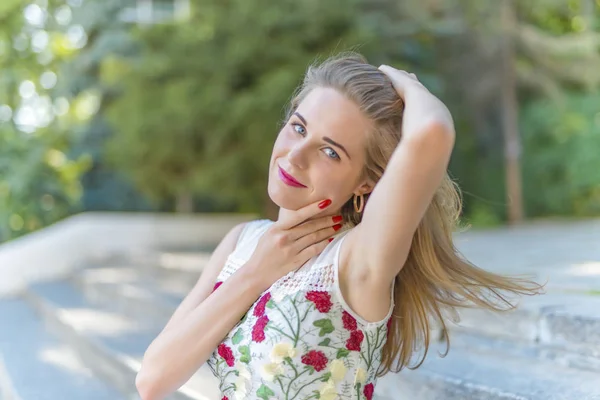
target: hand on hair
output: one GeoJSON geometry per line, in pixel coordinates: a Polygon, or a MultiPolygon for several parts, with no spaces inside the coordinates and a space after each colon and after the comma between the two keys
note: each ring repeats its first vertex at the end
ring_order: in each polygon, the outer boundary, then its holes
{"type": "Polygon", "coordinates": [[[414,73],[410,73],[406,71],[397,69],[387,65],[381,65],[378,69],[386,75],[391,81],[395,89],[403,100],[405,99],[406,92],[413,89],[424,90],[428,92],[427,88],[419,81],[417,77],[414,73]]]}
{"type": "Polygon", "coordinates": [[[393,86],[405,104],[402,131],[403,141],[408,137],[417,136],[422,136],[431,133],[437,134],[440,130],[448,132],[454,136],[454,125],[450,112],[444,103],[427,89],[417,78],[415,74],[385,65],[382,65],[378,68],[390,79],[393,86]]]}

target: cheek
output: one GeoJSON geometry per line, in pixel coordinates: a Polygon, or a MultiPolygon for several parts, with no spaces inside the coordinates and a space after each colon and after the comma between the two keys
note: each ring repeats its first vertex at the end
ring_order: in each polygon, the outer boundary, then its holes
{"type": "Polygon", "coordinates": [[[273,154],[279,154],[286,153],[290,147],[290,141],[286,134],[285,133],[283,129],[278,135],[275,141],[273,148],[273,154]]]}
{"type": "Polygon", "coordinates": [[[325,162],[316,169],[315,180],[323,192],[334,196],[338,196],[350,190],[350,179],[346,173],[339,168],[335,168],[326,162],[325,162]]]}

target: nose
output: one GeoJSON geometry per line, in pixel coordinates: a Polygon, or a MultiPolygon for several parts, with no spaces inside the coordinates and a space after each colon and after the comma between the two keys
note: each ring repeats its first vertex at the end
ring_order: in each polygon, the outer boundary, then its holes
{"type": "Polygon", "coordinates": [[[306,169],[307,165],[307,150],[302,144],[298,144],[291,148],[288,154],[288,160],[295,168],[300,169],[306,169]]]}

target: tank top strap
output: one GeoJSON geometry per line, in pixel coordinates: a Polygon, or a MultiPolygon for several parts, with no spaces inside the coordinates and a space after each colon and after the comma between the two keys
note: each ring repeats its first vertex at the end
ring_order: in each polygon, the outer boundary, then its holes
{"type": "Polygon", "coordinates": [[[266,219],[261,219],[248,222],[242,230],[239,237],[234,250],[230,255],[228,259],[234,263],[242,265],[250,258],[254,251],[262,234],[264,234],[273,221],[266,219]]]}

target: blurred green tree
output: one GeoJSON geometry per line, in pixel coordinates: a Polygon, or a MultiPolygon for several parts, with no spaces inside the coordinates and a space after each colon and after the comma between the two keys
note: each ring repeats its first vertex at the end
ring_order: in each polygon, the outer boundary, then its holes
{"type": "Polygon", "coordinates": [[[81,211],[97,211],[153,210],[160,206],[151,204],[135,187],[133,183],[121,172],[107,164],[105,153],[105,143],[112,131],[106,119],[105,110],[118,95],[117,87],[111,82],[103,82],[103,75],[121,67],[118,62],[120,57],[135,58],[138,53],[136,42],[130,33],[136,22],[136,1],[108,0],[87,0],[73,10],[73,21],[86,33],[86,44],[70,59],[61,65],[60,75],[64,77],[57,89],[62,96],[75,103],[92,103],[94,106],[90,113],[74,120],[71,128],[76,139],[72,144],[69,153],[73,158],[84,154],[91,157],[91,168],[81,177],[81,183],[84,190],[81,202],[81,211]]]}
{"type": "Polygon", "coordinates": [[[127,68],[106,68],[106,82],[124,82],[121,96],[109,105],[108,113],[116,133],[109,139],[109,153],[114,164],[128,173],[140,188],[154,199],[177,198],[178,211],[191,211],[191,200],[194,195],[207,195],[217,199],[224,207],[246,212],[268,211],[271,204],[266,192],[267,171],[269,156],[285,107],[309,64],[318,53],[325,56],[365,40],[358,24],[358,2],[334,0],[328,2],[283,0],[278,2],[233,0],[225,2],[214,0],[193,0],[189,19],[183,23],[163,24],[140,29],[137,36],[143,45],[142,57],[127,61],[127,68]]]}
{"type": "Polygon", "coordinates": [[[69,31],[67,27],[71,8],[62,1],[32,2],[20,0],[3,0],[0,6],[0,242],[42,227],[68,215],[81,197],[80,176],[89,164],[86,157],[71,158],[66,155],[71,139],[66,130],[66,116],[69,107],[65,99],[55,98],[52,94],[58,78],[56,73],[59,63],[72,55],[78,48],[81,38],[75,30],[69,31]]]}
{"type": "MultiPolygon", "coordinates": [[[[560,103],[565,90],[592,91],[600,86],[600,60],[599,45],[600,7],[595,0],[538,0],[534,2],[514,2],[514,20],[509,27],[502,23],[502,8],[507,2],[483,2],[476,0],[408,0],[400,2],[382,0],[370,3],[363,17],[377,33],[383,44],[381,50],[386,57],[396,58],[416,68],[418,73],[425,72],[426,83],[444,99],[453,113],[459,134],[450,169],[465,192],[465,214],[475,223],[499,222],[507,218],[507,205],[505,183],[506,148],[520,148],[520,144],[505,146],[505,134],[518,139],[515,125],[505,120],[507,108],[514,110],[529,102],[551,98],[560,103]],[[502,101],[502,94],[515,85],[518,91],[511,101],[502,101]],[[508,83],[511,74],[503,60],[509,54],[516,81],[508,83]],[[512,42],[514,49],[513,56],[502,49],[512,42]]],[[[520,152],[523,157],[528,157],[529,153],[520,152]]],[[[538,151],[528,146],[527,151],[538,151]]],[[[528,178],[532,175],[523,171],[528,178]]]]}
{"type": "Polygon", "coordinates": [[[549,99],[530,102],[523,111],[522,120],[524,149],[527,156],[524,160],[524,178],[528,183],[525,187],[525,195],[527,200],[528,214],[535,217],[553,215],[587,217],[600,215],[600,158],[597,153],[600,148],[600,96],[596,93],[581,93],[575,92],[569,94],[561,103],[549,99]]]}

